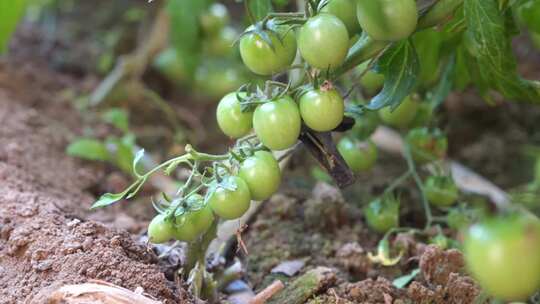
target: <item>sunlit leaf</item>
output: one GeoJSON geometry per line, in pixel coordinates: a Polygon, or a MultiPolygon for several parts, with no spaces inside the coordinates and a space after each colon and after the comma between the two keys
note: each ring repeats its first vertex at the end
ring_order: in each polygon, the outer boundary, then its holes
{"type": "Polygon", "coordinates": [[[96,160],[105,161],[109,160],[109,154],[106,147],[104,143],[96,139],[83,138],[77,140],[73,142],[67,147],[66,152],[68,155],[84,159],[91,160],[96,160]]]}

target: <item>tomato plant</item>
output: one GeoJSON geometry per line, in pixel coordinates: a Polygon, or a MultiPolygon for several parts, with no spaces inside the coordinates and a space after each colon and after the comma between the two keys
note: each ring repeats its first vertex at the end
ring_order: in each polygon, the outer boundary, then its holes
{"type": "Polygon", "coordinates": [[[291,97],[285,96],[276,100],[265,103],[259,106],[255,111],[253,117],[253,125],[255,132],[262,143],[267,147],[273,150],[283,150],[289,148],[297,142],[300,134],[301,122],[300,113],[297,105],[291,97]]]}
{"type": "Polygon", "coordinates": [[[310,128],[316,131],[330,131],[337,127],[342,122],[344,113],[344,101],[338,92],[334,89],[321,88],[319,89],[310,90],[303,94],[299,101],[300,114],[305,124],[310,128]]]}
{"type": "Polygon", "coordinates": [[[357,14],[359,23],[363,30],[374,39],[386,41],[395,41],[407,38],[416,28],[418,17],[416,2],[413,0],[379,0],[377,1],[357,1],[357,14]]]}
{"type": "Polygon", "coordinates": [[[214,215],[210,205],[206,204],[203,196],[199,194],[194,194],[187,198],[186,203],[188,207],[189,212],[186,216],[188,222],[189,221],[198,235],[203,234],[209,230],[214,220],[214,215]]]}
{"type": "Polygon", "coordinates": [[[298,35],[298,47],[301,55],[311,66],[323,70],[332,69],[340,66],[343,62],[347,53],[349,45],[349,38],[346,26],[341,20],[333,15],[323,13],[309,19],[301,28],[298,35]]]}
{"type": "Polygon", "coordinates": [[[465,257],[468,269],[484,289],[497,298],[508,300],[524,300],[535,292],[540,285],[540,227],[539,219],[526,215],[513,215],[507,217],[501,216],[484,220],[469,229],[464,245],[465,257]]]}
{"type": "Polygon", "coordinates": [[[363,171],[371,169],[374,165],[377,158],[377,151],[376,147],[373,142],[369,140],[364,142],[354,139],[347,137],[343,137],[339,142],[337,146],[339,151],[352,171],[357,173],[363,171]]]}
{"type": "Polygon", "coordinates": [[[153,218],[148,227],[148,232],[149,240],[154,243],[163,243],[168,241],[175,236],[175,230],[174,225],[171,219],[166,220],[166,214],[158,214],[153,218]]]}
{"type": "Polygon", "coordinates": [[[237,94],[233,92],[225,95],[219,103],[216,112],[217,121],[220,128],[227,136],[234,138],[239,138],[248,134],[252,128],[253,112],[242,112],[239,100],[237,100],[246,94],[237,94]]]}
{"type": "Polygon", "coordinates": [[[390,107],[385,107],[379,111],[379,115],[381,119],[384,123],[397,128],[406,128],[414,119],[416,115],[418,108],[418,103],[411,98],[407,96],[401,103],[401,104],[394,109],[390,107]]]}

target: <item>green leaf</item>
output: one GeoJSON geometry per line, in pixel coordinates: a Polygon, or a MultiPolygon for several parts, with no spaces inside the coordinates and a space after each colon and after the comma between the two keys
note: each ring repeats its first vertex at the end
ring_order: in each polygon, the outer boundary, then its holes
{"type": "Polygon", "coordinates": [[[111,124],[120,130],[124,132],[128,132],[129,130],[129,117],[128,113],[124,110],[119,108],[113,108],[103,113],[102,117],[104,121],[111,124]]]}
{"type": "Polygon", "coordinates": [[[244,1],[248,1],[248,5],[255,19],[254,21],[260,21],[265,17],[272,11],[272,5],[271,0],[246,0],[244,1]]]}
{"type": "Polygon", "coordinates": [[[376,110],[386,106],[391,106],[393,110],[400,104],[403,99],[411,93],[415,86],[419,71],[419,61],[415,50],[411,42],[407,40],[397,43],[386,51],[377,62],[377,72],[384,74],[385,78],[384,86],[380,93],[373,98],[367,106],[368,109],[376,110]]]}
{"type": "Polygon", "coordinates": [[[411,273],[408,274],[397,278],[393,281],[393,284],[395,287],[400,289],[405,287],[408,284],[420,273],[420,269],[417,268],[417,269],[412,270],[411,273]]]}
{"type": "Polygon", "coordinates": [[[68,155],[84,159],[91,160],[96,160],[105,161],[109,160],[109,153],[104,143],[98,140],[94,139],[82,138],[84,139],[79,139],[73,142],[67,147],[66,152],[68,155]]]}
{"type": "Polygon", "coordinates": [[[0,3],[0,55],[6,51],[9,40],[17,25],[20,18],[22,17],[26,7],[26,0],[1,0],[0,3]]]}
{"type": "Polygon", "coordinates": [[[441,77],[437,85],[433,88],[431,97],[430,102],[435,108],[441,105],[448,96],[452,88],[453,84],[453,78],[455,73],[456,67],[456,57],[454,53],[447,61],[443,69],[441,77]]]}
{"type": "Polygon", "coordinates": [[[115,194],[109,193],[104,194],[92,205],[90,209],[95,209],[105,207],[110,205],[124,198],[127,193],[129,189],[125,191],[124,192],[115,194]]]}
{"type": "Polygon", "coordinates": [[[145,151],[144,149],[140,149],[136,154],[133,160],[132,169],[135,176],[140,177],[142,175],[137,172],[137,168],[139,161],[143,158],[145,151]]]}
{"type": "Polygon", "coordinates": [[[466,41],[468,48],[474,57],[478,65],[478,73],[482,83],[496,90],[508,99],[536,103],[540,103],[540,83],[523,79],[517,73],[516,65],[516,60],[512,53],[510,31],[512,30],[506,22],[505,14],[499,10],[499,5],[497,0],[465,0],[464,7],[465,19],[468,27],[466,35],[466,41]]]}

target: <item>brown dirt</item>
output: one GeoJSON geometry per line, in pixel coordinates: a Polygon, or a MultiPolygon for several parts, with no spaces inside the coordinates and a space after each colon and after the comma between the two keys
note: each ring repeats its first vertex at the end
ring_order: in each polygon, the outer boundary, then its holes
{"type": "Polygon", "coordinates": [[[16,62],[12,66],[0,65],[0,152],[0,303],[45,303],[49,294],[64,284],[79,283],[92,279],[104,280],[133,290],[140,286],[151,296],[169,303],[189,301],[185,291],[167,280],[156,264],[156,257],[141,244],[135,242],[127,232],[110,228],[100,223],[86,219],[87,209],[95,197],[89,192],[103,175],[103,171],[66,156],[64,150],[69,137],[81,131],[81,119],[71,107],[61,97],[64,89],[77,85],[69,78],[32,65],[16,62]]]}

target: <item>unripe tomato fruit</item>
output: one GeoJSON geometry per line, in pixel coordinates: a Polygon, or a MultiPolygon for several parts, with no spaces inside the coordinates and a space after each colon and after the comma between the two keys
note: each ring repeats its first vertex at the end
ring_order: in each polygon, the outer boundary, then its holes
{"type": "Polygon", "coordinates": [[[248,186],[244,180],[236,176],[229,176],[227,183],[236,185],[236,190],[230,190],[218,185],[209,195],[208,202],[215,214],[224,219],[231,220],[241,217],[249,208],[251,200],[250,192],[248,186]]]}
{"type": "Polygon", "coordinates": [[[417,128],[410,130],[406,137],[406,142],[410,149],[413,159],[417,162],[421,164],[427,163],[435,160],[444,158],[446,154],[448,143],[445,135],[438,129],[431,130],[425,127],[423,128],[417,128]]]}
{"type": "Polygon", "coordinates": [[[347,137],[343,137],[339,142],[337,146],[338,150],[345,160],[347,164],[353,172],[357,173],[371,169],[375,163],[377,156],[377,149],[373,142],[369,140],[364,142],[354,139],[347,137]]]}
{"type": "Polygon", "coordinates": [[[418,103],[408,96],[401,102],[401,103],[398,107],[393,110],[389,107],[382,108],[379,112],[379,116],[384,123],[390,126],[398,128],[406,128],[412,122],[416,115],[418,107],[418,103]]]}
{"type": "Polygon", "coordinates": [[[418,18],[418,14],[415,0],[357,0],[357,15],[360,26],[370,37],[376,40],[389,41],[397,41],[406,38],[412,34],[416,28],[418,18]]]}
{"type": "Polygon", "coordinates": [[[271,152],[265,151],[258,151],[254,153],[254,155],[249,157],[242,162],[238,175],[241,178],[246,182],[251,193],[252,199],[259,201],[267,199],[278,190],[281,180],[281,172],[277,161],[271,152]]]}
{"type": "Polygon", "coordinates": [[[375,231],[380,233],[384,233],[391,229],[399,226],[399,202],[396,198],[390,197],[383,197],[370,202],[367,206],[363,208],[364,214],[369,227],[375,231]]]}
{"type": "Polygon", "coordinates": [[[226,6],[220,3],[216,2],[211,5],[205,13],[200,16],[200,24],[202,29],[205,34],[209,35],[213,35],[219,32],[229,21],[229,14],[226,6]]]}
{"type": "Polygon", "coordinates": [[[178,55],[176,50],[173,48],[167,48],[157,55],[153,63],[153,65],[159,73],[161,73],[168,80],[174,84],[178,85],[184,83],[188,79],[188,75],[185,64],[182,58],[178,55]]]}
{"type": "Polygon", "coordinates": [[[313,130],[321,132],[330,131],[337,127],[342,122],[344,114],[344,102],[340,94],[334,89],[314,89],[303,94],[300,98],[299,103],[300,113],[303,120],[306,125],[313,130]]]}
{"type": "Polygon", "coordinates": [[[347,54],[349,47],[349,39],[346,27],[340,19],[330,14],[323,13],[309,19],[301,28],[298,37],[298,47],[302,56],[310,66],[323,70],[332,69],[341,66],[347,54]]]}
{"type": "Polygon", "coordinates": [[[237,39],[238,35],[237,31],[232,27],[226,26],[214,36],[206,38],[203,42],[203,48],[204,52],[210,55],[215,56],[226,56],[233,53],[234,48],[233,47],[234,43],[237,39]]]}
{"type": "Polygon", "coordinates": [[[327,5],[322,8],[321,12],[331,14],[335,16],[341,20],[345,25],[350,36],[352,36],[360,32],[361,30],[357,17],[356,12],[356,0],[329,0],[327,5]]]}
{"type": "Polygon", "coordinates": [[[447,223],[450,228],[458,231],[470,225],[471,224],[471,220],[468,216],[466,212],[467,212],[467,210],[463,210],[463,208],[451,208],[446,217],[447,223]]]}
{"type": "Polygon", "coordinates": [[[459,196],[459,191],[457,187],[451,177],[447,176],[429,176],[424,184],[424,191],[426,195],[427,199],[432,205],[440,207],[448,207],[455,203],[459,196]]]}
{"type": "MultiPolygon", "coordinates": [[[[239,138],[245,136],[251,131],[252,127],[253,112],[242,112],[241,107],[235,91],[224,96],[219,103],[216,112],[216,116],[219,127],[227,136],[234,138],[239,138]]],[[[239,96],[245,96],[245,93],[240,93],[239,96]]]]}
{"type": "Polygon", "coordinates": [[[152,220],[149,225],[148,229],[148,233],[149,241],[157,244],[166,242],[173,238],[175,231],[174,226],[172,220],[168,221],[165,220],[166,216],[165,214],[157,214],[152,220]]]}
{"type": "Polygon", "coordinates": [[[513,215],[506,217],[500,216],[488,219],[469,228],[464,244],[465,258],[468,270],[484,289],[495,298],[506,300],[524,300],[540,288],[540,223],[538,219],[531,216],[513,215]]]}
{"type": "Polygon", "coordinates": [[[365,73],[360,79],[360,83],[363,89],[370,95],[374,95],[383,87],[384,83],[384,75],[378,73],[371,69],[364,73],[364,72],[369,66],[369,62],[367,61],[358,67],[358,74],[365,73]]]}
{"type": "Polygon", "coordinates": [[[212,224],[214,220],[214,215],[212,210],[209,204],[205,204],[204,197],[198,194],[194,194],[187,199],[187,203],[190,207],[190,211],[186,216],[188,220],[192,224],[196,231],[199,235],[204,233],[208,231],[212,224]]]}
{"type": "Polygon", "coordinates": [[[284,150],[294,145],[298,140],[301,128],[301,122],[300,113],[298,107],[291,97],[285,96],[279,99],[262,104],[255,111],[253,117],[253,126],[256,134],[259,139],[264,145],[272,150],[284,150]]]}
{"type": "Polygon", "coordinates": [[[355,124],[351,130],[351,134],[356,138],[360,140],[364,140],[370,137],[374,133],[378,126],[380,122],[377,112],[373,111],[365,111],[361,117],[355,118],[355,124]]]}
{"type": "MultiPolygon", "coordinates": [[[[293,30],[288,26],[278,25],[270,22],[266,24],[270,29],[265,31],[272,43],[272,46],[264,40],[255,32],[244,34],[240,40],[240,55],[245,65],[253,72],[260,75],[271,75],[285,70],[291,65],[296,55],[297,45],[293,30]]],[[[255,29],[252,25],[245,31],[251,31],[255,29]]]]}
{"type": "Polygon", "coordinates": [[[189,218],[189,213],[176,217],[176,222],[175,227],[174,238],[179,241],[187,242],[191,242],[195,240],[200,234],[195,226],[189,218]]]}

